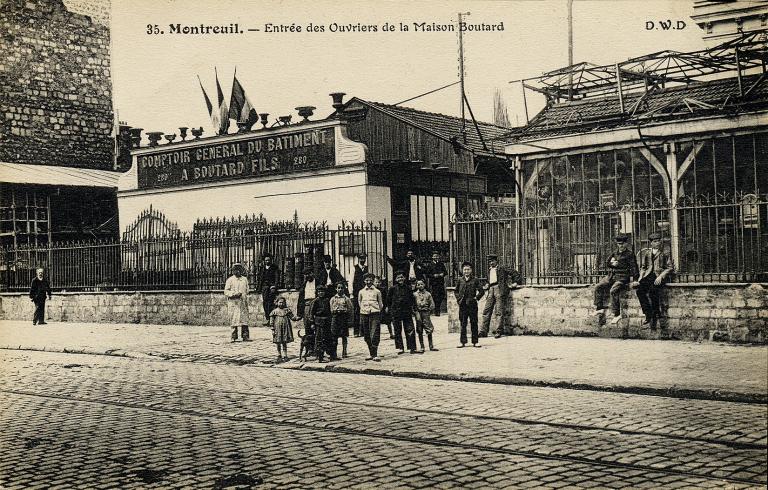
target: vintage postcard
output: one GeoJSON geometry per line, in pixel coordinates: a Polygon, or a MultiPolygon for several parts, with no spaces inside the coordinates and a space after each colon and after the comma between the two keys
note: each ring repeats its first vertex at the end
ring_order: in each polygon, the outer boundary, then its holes
{"type": "Polygon", "coordinates": [[[768,481],[768,78],[768,0],[358,0],[0,0],[0,488],[762,488],[768,481]]]}

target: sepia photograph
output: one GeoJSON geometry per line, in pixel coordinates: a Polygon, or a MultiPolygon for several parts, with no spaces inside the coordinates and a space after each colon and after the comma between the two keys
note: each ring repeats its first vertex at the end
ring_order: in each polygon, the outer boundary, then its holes
{"type": "Polygon", "coordinates": [[[502,489],[767,488],[768,472],[768,0],[0,0],[0,489],[502,489]]]}

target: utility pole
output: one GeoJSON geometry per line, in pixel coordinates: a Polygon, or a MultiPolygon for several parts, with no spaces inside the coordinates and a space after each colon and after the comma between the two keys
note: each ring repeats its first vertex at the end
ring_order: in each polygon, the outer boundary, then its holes
{"type": "Polygon", "coordinates": [[[568,0],[568,75],[568,100],[573,100],[573,68],[569,68],[573,66],[573,0],[568,0]]]}
{"type": "Polygon", "coordinates": [[[465,13],[458,13],[458,29],[459,51],[459,69],[460,91],[460,99],[461,127],[461,132],[465,145],[467,141],[466,136],[465,103],[465,88],[464,81],[465,73],[464,64],[463,33],[461,27],[463,23],[463,16],[471,14],[467,12],[465,13]]]}

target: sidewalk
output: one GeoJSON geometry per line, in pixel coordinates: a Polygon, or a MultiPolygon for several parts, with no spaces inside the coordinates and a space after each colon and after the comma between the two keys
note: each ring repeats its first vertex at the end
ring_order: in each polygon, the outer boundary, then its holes
{"type": "Polygon", "coordinates": [[[435,318],[436,329],[435,342],[440,351],[416,355],[398,355],[384,328],[380,348],[381,362],[366,362],[367,352],[363,339],[350,337],[350,356],[342,361],[326,364],[298,361],[299,339],[289,346],[290,361],[274,365],[276,353],[268,328],[251,328],[252,343],[229,343],[229,328],[223,327],[77,323],[54,323],[33,327],[30,322],[0,321],[0,348],[114,355],[138,358],[158,358],[185,361],[250,364],[288,369],[304,369],[512,384],[535,385],[768,403],[768,346],[595,338],[520,336],[481,339],[482,348],[457,349],[458,334],[447,334],[447,317],[435,318]]]}

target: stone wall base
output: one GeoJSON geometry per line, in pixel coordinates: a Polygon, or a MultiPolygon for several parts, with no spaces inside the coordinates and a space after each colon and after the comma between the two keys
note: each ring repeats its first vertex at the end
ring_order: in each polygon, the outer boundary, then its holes
{"type": "MultiPolygon", "coordinates": [[[[667,286],[662,296],[666,316],[656,330],[641,328],[643,316],[634,290],[624,293],[622,299],[623,319],[616,325],[606,324],[605,319],[589,315],[593,310],[593,285],[544,286],[526,286],[511,292],[510,310],[505,319],[506,334],[525,335],[591,336],[599,337],[661,339],[763,343],[768,342],[768,296],[764,284],[672,284],[667,286]]],[[[449,332],[459,332],[458,307],[451,287],[448,294],[449,332]]],[[[480,323],[485,300],[481,299],[479,306],[480,323]]],[[[609,307],[606,315],[611,318],[609,307]]]]}
{"type": "MultiPolygon", "coordinates": [[[[227,325],[226,300],[221,291],[149,291],[145,292],[82,292],[54,293],[53,298],[46,303],[46,319],[57,322],[92,322],[115,323],[203,325],[227,325]]],[[[34,306],[27,294],[17,293],[1,293],[0,298],[0,320],[32,320],[34,310],[34,306]]],[[[261,295],[251,293],[249,297],[250,321],[252,325],[260,325],[264,322],[261,295]]],[[[284,291],[280,294],[285,297],[290,308],[295,312],[298,295],[296,291],[284,291]]]]}

